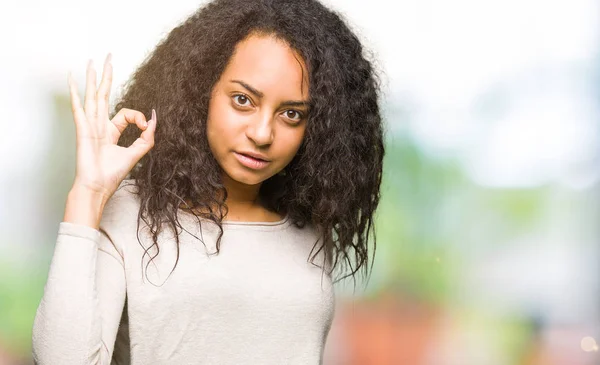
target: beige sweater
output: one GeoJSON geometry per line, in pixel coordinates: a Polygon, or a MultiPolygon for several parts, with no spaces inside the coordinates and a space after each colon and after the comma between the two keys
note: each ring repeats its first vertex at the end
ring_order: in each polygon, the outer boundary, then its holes
{"type": "MultiPolygon", "coordinates": [[[[318,236],[312,226],[298,229],[287,219],[277,222],[224,222],[220,254],[213,255],[218,230],[215,225],[203,220],[202,233],[207,248],[191,234],[202,238],[196,218],[190,214],[182,212],[179,219],[185,231],[180,234],[180,254],[177,266],[168,278],[176,259],[175,241],[169,228],[159,235],[160,252],[151,263],[136,237],[137,216],[140,205],[130,180],[125,180],[106,205],[99,229],[61,221],[44,294],[37,310],[33,330],[33,356],[37,364],[67,365],[72,364],[206,364],[217,365],[320,364],[335,310],[335,298],[330,276],[306,260],[318,236]]],[[[147,249],[152,244],[147,229],[141,220],[140,240],[147,249]]],[[[322,266],[322,256],[318,255],[314,262],[322,266]]],[[[153,257],[157,251],[151,248],[148,252],[153,257]]]]}

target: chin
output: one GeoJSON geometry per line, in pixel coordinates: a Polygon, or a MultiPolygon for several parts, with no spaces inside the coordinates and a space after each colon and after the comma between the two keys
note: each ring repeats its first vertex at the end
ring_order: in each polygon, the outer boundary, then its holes
{"type": "Polygon", "coordinates": [[[238,168],[233,171],[226,171],[227,175],[233,180],[239,183],[251,186],[259,184],[263,182],[270,176],[264,172],[252,171],[246,170],[243,168],[238,168]]]}

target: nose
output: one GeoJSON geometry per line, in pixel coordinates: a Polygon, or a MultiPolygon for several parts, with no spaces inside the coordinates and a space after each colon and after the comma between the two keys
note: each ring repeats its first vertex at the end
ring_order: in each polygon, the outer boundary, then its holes
{"type": "Polygon", "coordinates": [[[272,144],[274,137],[273,122],[273,118],[271,114],[267,113],[257,113],[256,117],[251,120],[246,129],[246,136],[255,143],[256,146],[263,146],[272,144]]]}

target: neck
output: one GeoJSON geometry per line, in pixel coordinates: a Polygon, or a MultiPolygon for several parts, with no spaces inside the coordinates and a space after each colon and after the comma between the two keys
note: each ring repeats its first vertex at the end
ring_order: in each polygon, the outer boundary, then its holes
{"type": "Polygon", "coordinates": [[[228,208],[228,212],[226,218],[228,220],[255,220],[252,218],[261,215],[265,209],[261,204],[259,197],[259,191],[261,184],[251,185],[247,185],[234,180],[229,177],[225,174],[223,181],[225,188],[227,191],[227,198],[225,202],[228,208]]]}
{"type": "MultiPolygon", "coordinates": [[[[224,219],[230,221],[280,221],[283,217],[279,214],[268,210],[261,202],[259,195],[259,191],[261,184],[253,185],[248,185],[240,183],[224,175],[223,182],[228,195],[225,202],[228,208],[228,212],[224,219]]],[[[197,213],[203,212],[200,210],[196,210],[197,213]]]]}

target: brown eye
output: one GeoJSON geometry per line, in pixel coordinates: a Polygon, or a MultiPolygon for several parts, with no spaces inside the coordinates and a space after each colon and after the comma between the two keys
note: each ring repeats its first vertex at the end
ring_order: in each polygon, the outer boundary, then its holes
{"type": "Polygon", "coordinates": [[[236,103],[237,104],[241,106],[250,106],[249,99],[248,97],[242,94],[237,94],[233,96],[233,97],[236,103]]]}
{"type": "Polygon", "coordinates": [[[288,110],[284,113],[286,117],[294,121],[298,121],[302,119],[302,117],[303,117],[301,113],[295,110],[288,110]]]}

